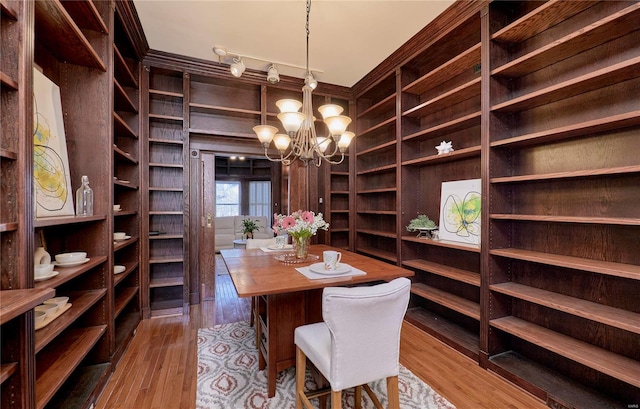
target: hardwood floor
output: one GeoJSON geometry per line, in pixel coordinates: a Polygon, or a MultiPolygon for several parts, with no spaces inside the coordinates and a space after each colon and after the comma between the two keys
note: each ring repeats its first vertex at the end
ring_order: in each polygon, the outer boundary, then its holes
{"type": "MultiPolygon", "coordinates": [[[[216,300],[192,306],[190,315],[146,320],[140,323],[137,332],[97,403],[96,409],[191,409],[195,407],[197,360],[196,346],[198,329],[219,324],[249,319],[250,299],[238,299],[229,275],[218,275],[216,282],[216,300]]],[[[410,324],[404,323],[401,342],[401,363],[443,395],[458,408],[527,409],[547,408],[543,402],[491,373],[479,367],[476,363],[410,324]]]]}

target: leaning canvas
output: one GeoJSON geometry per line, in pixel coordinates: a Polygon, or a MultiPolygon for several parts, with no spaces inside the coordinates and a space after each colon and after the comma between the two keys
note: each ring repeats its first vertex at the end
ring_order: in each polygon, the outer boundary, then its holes
{"type": "Polygon", "coordinates": [[[34,116],[33,153],[33,173],[36,208],[36,217],[61,216],[74,216],[69,167],[60,94],[60,88],[39,71],[34,68],[33,77],[34,116]]]}
{"type": "Polygon", "coordinates": [[[479,245],[480,243],[481,221],[481,179],[442,182],[441,196],[440,217],[439,233],[440,239],[479,245]]]}

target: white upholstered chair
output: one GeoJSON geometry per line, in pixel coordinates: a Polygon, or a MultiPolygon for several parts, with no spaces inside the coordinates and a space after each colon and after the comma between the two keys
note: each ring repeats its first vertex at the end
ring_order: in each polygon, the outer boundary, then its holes
{"type": "Polygon", "coordinates": [[[335,288],[324,288],[322,300],[323,322],[301,326],[295,329],[296,359],[296,408],[311,407],[309,398],[331,393],[331,408],[341,409],[341,390],[355,387],[356,408],[360,408],[363,387],[376,406],[381,408],[380,402],[367,384],[377,380],[386,378],[389,408],[399,409],[399,393],[398,386],[400,333],[403,320],[409,302],[411,282],[406,278],[398,278],[390,282],[367,287],[335,288]],[[304,384],[307,357],[330,384],[330,390],[311,392],[305,395],[304,384]]]}
{"type": "MultiPolygon", "coordinates": [[[[246,239],[246,249],[254,249],[258,248],[271,246],[276,244],[275,238],[271,238],[267,239],[246,239]]],[[[257,306],[257,302],[256,297],[251,297],[250,321],[250,325],[253,326],[256,322],[256,348],[259,348],[259,329],[257,326],[256,316],[257,312],[256,310],[257,306]]]]}

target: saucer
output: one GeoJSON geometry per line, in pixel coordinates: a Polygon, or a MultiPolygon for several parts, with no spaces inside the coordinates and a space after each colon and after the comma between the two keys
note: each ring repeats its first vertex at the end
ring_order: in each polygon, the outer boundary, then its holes
{"type": "Polygon", "coordinates": [[[90,258],[85,258],[84,260],[73,262],[66,263],[62,263],[55,261],[51,263],[54,265],[60,267],[72,267],[80,265],[90,261],[90,258]]]}
{"type": "Polygon", "coordinates": [[[123,238],[119,238],[119,239],[114,238],[114,241],[123,241],[127,240],[131,238],[132,237],[128,235],[123,238]]]}
{"type": "Polygon", "coordinates": [[[281,247],[279,247],[275,245],[271,245],[267,247],[270,250],[288,250],[293,248],[294,247],[290,244],[288,244],[281,247]]]}
{"type": "Polygon", "coordinates": [[[60,273],[57,271],[52,271],[52,272],[44,276],[38,277],[39,278],[34,278],[34,281],[37,282],[44,281],[54,277],[58,275],[60,273]]]}
{"type": "Polygon", "coordinates": [[[338,275],[346,273],[351,271],[351,266],[343,263],[339,264],[336,270],[326,270],[324,267],[324,263],[315,263],[311,265],[310,264],[309,268],[312,272],[320,274],[329,275],[338,275]]]}

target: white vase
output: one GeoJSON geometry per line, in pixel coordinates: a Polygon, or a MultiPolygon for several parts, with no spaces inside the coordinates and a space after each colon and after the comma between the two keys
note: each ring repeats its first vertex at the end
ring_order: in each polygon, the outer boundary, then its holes
{"type": "Polygon", "coordinates": [[[46,251],[44,247],[37,247],[35,252],[34,255],[34,265],[41,264],[51,264],[51,258],[50,254],[46,251]]]}

